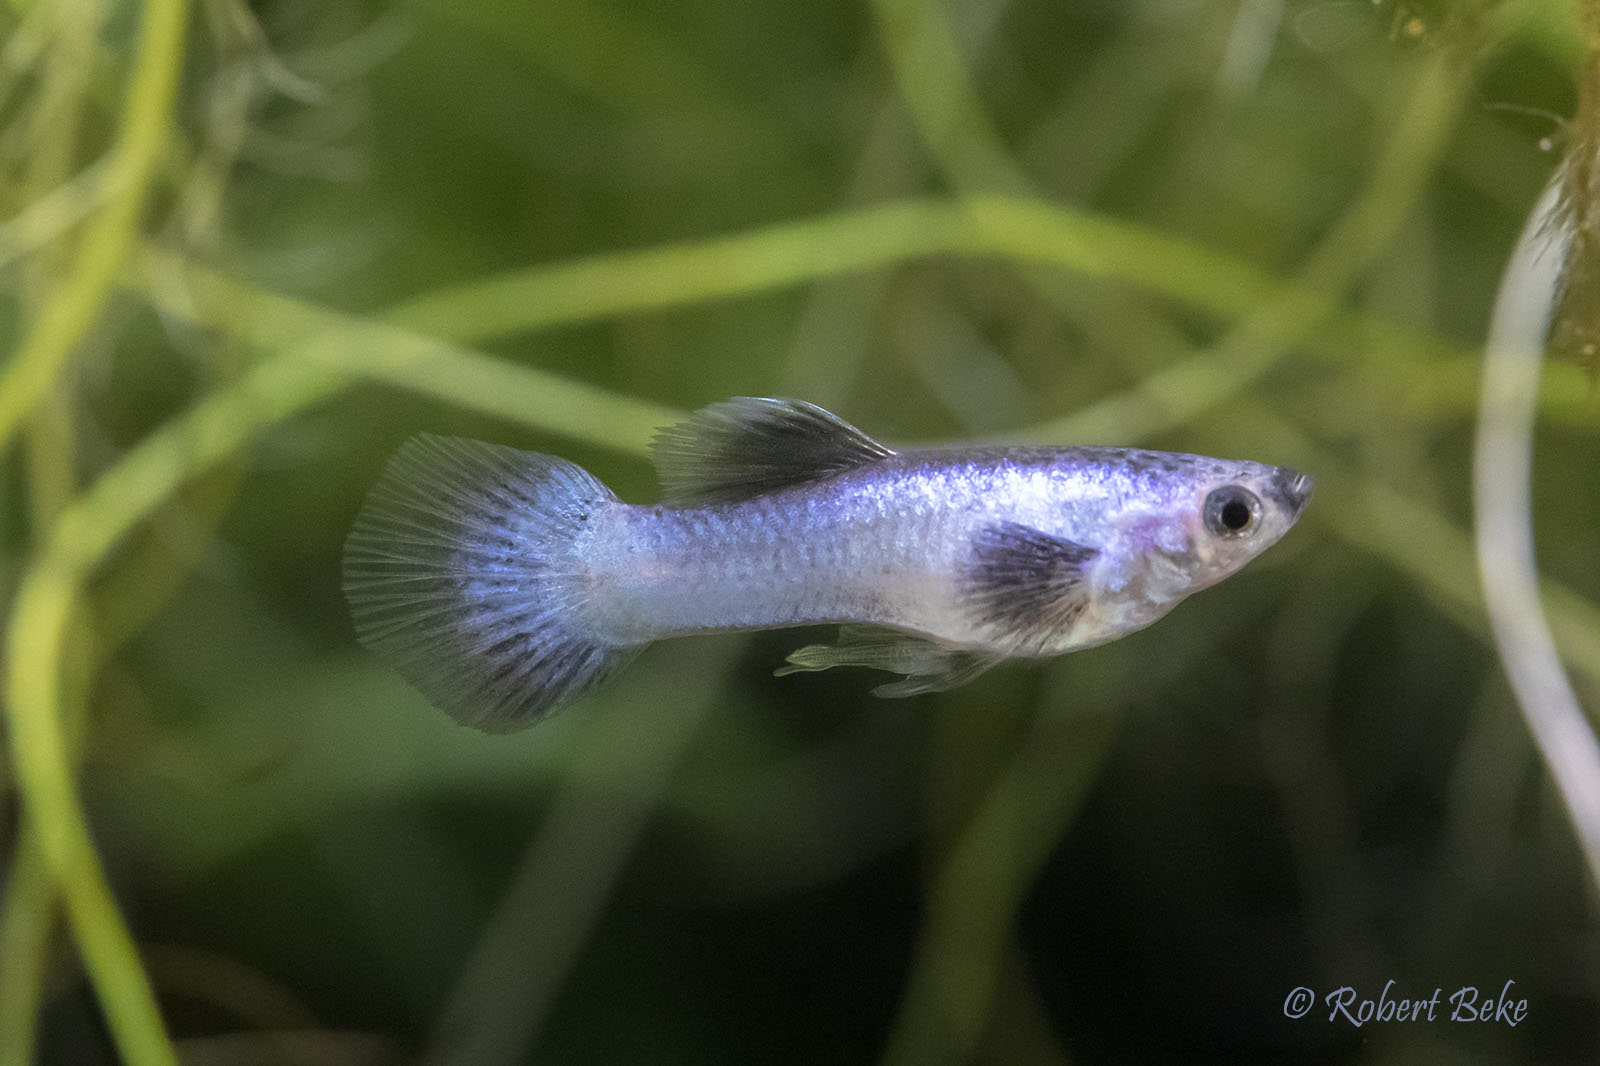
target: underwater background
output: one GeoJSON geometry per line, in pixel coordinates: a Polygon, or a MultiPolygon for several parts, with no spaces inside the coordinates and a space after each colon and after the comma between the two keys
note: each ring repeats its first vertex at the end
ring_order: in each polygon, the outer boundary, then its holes
{"type": "MultiPolygon", "coordinates": [[[[612,0],[14,1],[0,6],[0,573],[7,758],[0,776],[0,1064],[665,1064],[1580,1063],[1600,1054],[1600,926],[1584,860],[1490,642],[1472,541],[1472,449],[1482,340],[1504,262],[1547,178],[1573,144],[1595,143],[1596,5],[1473,0],[816,0],[812,3],[612,0]],[[730,395],[800,396],[895,444],[968,440],[1136,445],[1285,464],[1317,477],[1317,494],[1296,529],[1258,562],[1146,630],[1101,648],[996,669],[962,689],[901,702],[874,699],[864,670],[772,678],[787,653],[830,630],[683,639],[650,647],[618,680],[531,731],[491,737],[457,726],[356,643],[339,586],[343,537],[386,457],[419,430],[489,440],[576,460],[634,503],[658,498],[645,450],[654,427],[730,395]],[[1433,998],[1432,1019],[1380,1018],[1380,1004],[1433,998]]],[[[1531,506],[1550,621],[1582,704],[1600,708],[1600,415],[1591,362],[1556,357],[1544,371],[1531,506]]]]}

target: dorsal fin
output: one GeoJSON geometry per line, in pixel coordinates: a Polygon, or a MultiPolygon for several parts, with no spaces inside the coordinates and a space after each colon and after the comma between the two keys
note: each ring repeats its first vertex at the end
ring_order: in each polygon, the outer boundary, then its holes
{"type": "Polygon", "coordinates": [[[652,455],[667,500],[677,503],[726,503],[751,499],[777,490],[811,482],[891,456],[896,453],[824,409],[804,401],[775,398],[739,397],[701,409],[683,423],[661,429],[653,440],[652,455]]]}

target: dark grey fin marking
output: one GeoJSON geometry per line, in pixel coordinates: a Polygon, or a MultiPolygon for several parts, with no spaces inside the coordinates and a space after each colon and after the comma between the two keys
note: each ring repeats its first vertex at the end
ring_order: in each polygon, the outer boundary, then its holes
{"type": "Polygon", "coordinates": [[[960,579],[962,591],[974,621],[989,628],[999,640],[1015,648],[1014,654],[1040,654],[1050,641],[1069,628],[1089,604],[1089,587],[1085,572],[1098,551],[1022,524],[1006,522],[983,527],[974,537],[971,556],[960,579]]]}
{"type": "Polygon", "coordinates": [[[779,489],[805,484],[891,456],[893,451],[822,408],[800,400],[739,397],[701,409],[681,424],[660,429],[653,440],[652,455],[667,501],[684,504],[728,503],[751,499],[779,489]]]}
{"type": "Polygon", "coordinates": [[[774,676],[825,670],[838,666],[861,666],[908,675],[903,680],[882,685],[872,690],[875,696],[898,698],[953,688],[965,683],[999,662],[999,657],[986,656],[946,646],[913,634],[871,625],[848,624],[841,627],[837,644],[804,646],[788,656],[786,665],[775,670],[774,676]]]}
{"type": "Polygon", "coordinates": [[[616,501],[609,489],[579,467],[558,458],[467,440],[423,435],[408,440],[388,463],[361,510],[344,550],[344,586],[358,638],[458,721],[492,733],[528,727],[616,671],[637,649],[605,645],[588,634],[577,611],[581,589],[573,577],[578,541],[593,512],[616,501]]]}

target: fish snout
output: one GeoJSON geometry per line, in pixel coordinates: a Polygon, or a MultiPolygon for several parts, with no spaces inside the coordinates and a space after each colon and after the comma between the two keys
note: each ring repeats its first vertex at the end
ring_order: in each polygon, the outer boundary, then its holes
{"type": "Polygon", "coordinates": [[[1313,494],[1315,483],[1313,478],[1289,468],[1278,468],[1273,478],[1271,490],[1272,494],[1288,512],[1291,518],[1297,517],[1313,494]]]}

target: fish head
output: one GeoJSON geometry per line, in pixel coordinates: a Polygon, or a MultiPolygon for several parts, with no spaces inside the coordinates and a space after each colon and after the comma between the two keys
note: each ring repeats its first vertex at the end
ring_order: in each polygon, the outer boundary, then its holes
{"type": "Polygon", "coordinates": [[[1007,621],[1032,602],[1043,604],[1035,613],[1060,625],[1036,628],[1014,654],[1050,654],[1112,640],[1154,622],[1189,595],[1225,579],[1282,538],[1302,513],[1312,494],[1312,479],[1288,468],[1174,453],[1125,449],[1079,450],[1061,453],[1062,482],[1100,491],[1076,492],[1094,503],[1089,509],[1074,501],[1061,509],[1059,523],[1043,522],[1032,538],[1011,534],[1017,545],[984,542],[1005,564],[980,567],[981,574],[1021,575],[1004,583],[988,616],[1007,621]]]}
{"type": "Polygon", "coordinates": [[[1313,479],[1287,468],[1245,461],[1230,461],[1167,453],[1133,453],[1128,454],[1130,475],[1122,509],[1100,563],[1098,583],[1104,595],[1124,613],[1145,621],[1158,616],[1180,599],[1227,578],[1284,536],[1301,514],[1312,494],[1313,479]]]}
{"type": "Polygon", "coordinates": [[[1231,575],[1283,537],[1295,523],[1310,500],[1314,487],[1313,479],[1289,468],[1249,462],[1216,462],[1201,465],[1195,477],[1172,494],[1176,505],[1171,515],[1179,534],[1170,557],[1187,578],[1187,593],[1203,589],[1231,575]]]}

